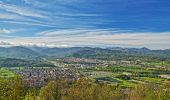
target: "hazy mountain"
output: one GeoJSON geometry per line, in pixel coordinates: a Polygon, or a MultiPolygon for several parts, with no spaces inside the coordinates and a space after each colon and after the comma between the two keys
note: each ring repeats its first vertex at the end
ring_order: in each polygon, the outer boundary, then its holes
{"type": "Polygon", "coordinates": [[[16,46],[18,47],[1,47],[0,50],[0,55],[1,57],[10,58],[31,58],[40,56],[42,55],[38,52],[36,52],[28,48],[24,47],[16,46]]]}
{"type": "Polygon", "coordinates": [[[72,47],[74,48],[46,48],[41,50],[41,54],[42,53],[47,56],[55,56],[60,57],[72,55],[73,53],[77,52],[83,48],[76,47],[72,47]]]}
{"type": "Polygon", "coordinates": [[[110,48],[99,48],[81,47],[63,48],[56,48],[38,47],[24,47],[19,46],[15,47],[0,47],[0,57],[13,58],[29,58],[44,57],[64,57],[68,56],[79,57],[89,57],[96,58],[94,57],[105,58],[111,58],[116,56],[116,57],[128,55],[141,56],[160,56],[170,56],[170,50],[151,50],[147,48],[122,48],[118,47],[110,48]]]}

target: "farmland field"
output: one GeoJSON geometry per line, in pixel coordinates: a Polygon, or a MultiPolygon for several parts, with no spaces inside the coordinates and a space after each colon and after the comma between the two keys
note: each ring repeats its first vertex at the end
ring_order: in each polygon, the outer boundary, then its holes
{"type": "Polygon", "coordinates": [[[15,76],[15,73],[14,73],[6,68],[1,68],[0,71],[0,77],[7,78],[11,78],[15,76]]]}

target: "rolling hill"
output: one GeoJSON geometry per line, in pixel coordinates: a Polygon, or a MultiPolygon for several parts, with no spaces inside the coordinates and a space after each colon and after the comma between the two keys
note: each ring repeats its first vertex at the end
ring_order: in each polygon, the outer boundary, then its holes
{"type": "Polygon", "coordinates": [[[170,57],[170,50],[151,50],[147,48],[121,48],[117,47],[111,48],[99,48],[81,47],[63,48],[54,48],[36,47],[25,47],[18,46],[14,47],[0,47],[0,57],[5,58],[12,58],[27,59],[31,59],[39,57],[78,57],[95,58],[112,58],[116,57],[133,56],[147,56],[164,57],[170,57]]]}

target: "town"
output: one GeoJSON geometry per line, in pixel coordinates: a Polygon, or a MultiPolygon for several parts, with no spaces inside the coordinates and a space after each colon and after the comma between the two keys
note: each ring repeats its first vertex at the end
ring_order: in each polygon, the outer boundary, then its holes
{"type": "Polygon", "coordinates": [[[64,79],[62,80],[67,80],[67,82],[72,82],[78,79],[79,78],[79,74],[74,70],[69,69],[67,68],[57,67],[53,68],[49,67],[41,68],[41,67],[39,68],[30,68],[14,69],[9,69],[12,71],[21,76],[24,81],[24,82],[26,86],[35,87],[41,87],[47,84],[49,82],[47,81],[54,80],[59,80],[64,79]]]}

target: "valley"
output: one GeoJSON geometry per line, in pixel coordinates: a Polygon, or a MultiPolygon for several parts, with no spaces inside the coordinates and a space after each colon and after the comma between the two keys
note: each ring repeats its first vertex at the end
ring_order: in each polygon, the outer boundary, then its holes
{"type": "MultiPolygon", "coordinates": [[[[16,56],[11,53],[8,53],[7,57],[5,52],[1,53],[0,66],[0,78],[7,80],[15,79],[15,77],[19,77],[23,82],[23,86],[29,89],[34,88],[37,93],[41,93],[42,89],[49,85],[50,82],[59,81],[65,80],[68,85],[73,88],[75,86],[72,84],[81,84],[79,83],[74,83],[80,80],[85,79],[88,85],[89,84],[97,85],[96,88],[104,85],[109,86],[107,89],[114,88],[113,90],[117,93],[119,91],[123,92],[121,94],[127,98],[131,93],[141,86],[149,86],[151,89],[150,85],[158,88],[150,93],[157,91],[168,82],[170,82],[170,61],[169,56],[170,58],[169,52],[161,51],[154,51],[144,48],[135,49],[121,48],[114,48],[110,49],[106,48],[105,49],[101,48],[88,48],[90,47],[84,48],[64,48],[61,51],[60,48],[46,48],[45,49],[49,49],[48,53],[43,55],[39,52],[38,54],[37,48],[33,52],[33,48],[15,47],[18,51],[16,51],[18,55],[16,56]],[[66,54],[62,54],[63,50],[67,50],[66,54]],[[47,54],[50,52],[52,54],[47,54]]],[[[10,49],[10,52],[14,48],[4,48],[6,49],[10,49]]],[[[44,49],[44,48],[38,48],[40,50],[44,49]]],[[[169,87],[165,88],[168,89],[169,87]]]]}

